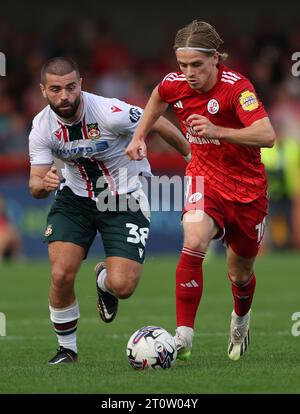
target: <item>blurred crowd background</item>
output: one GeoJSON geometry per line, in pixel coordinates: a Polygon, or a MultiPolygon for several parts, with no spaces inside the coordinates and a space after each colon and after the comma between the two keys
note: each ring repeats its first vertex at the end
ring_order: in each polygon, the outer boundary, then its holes
{"type": "MultiPolygon", "coordinates": [[[[0,51],[6,54],[6,77],[0,77],[0,196],[8,199],[7,205],[12,205],[12,213],[2,205],[0,213],[0,232],[6,215],[8,220],[16,214],[12,200],[15,194],[11,187],[11,180],[26,186],[29,168],[28,159],[28,137],[33,117],[46,105],[39,88],[41,66],[49,58],[55,56],[69,56],[78,62],[82,73],[84,90],[108,97],[116,97],[130,103],[144,107],[152,90],[168,72],[177,70],[173,49],[173,39],[177,30],[196,17],[213,23],[225,42],[221,50],[229,54],[226,64],[233,69],[246,75],[254,83],[259,97],[265,105],[277,134],[277,143],[273,149],[262,150],[262,156],[269,178],[269,190],[271,202],[268,231],[264,249],[300,249],[300,76],[292,75],[292,54],[300,50],[300,26],[295,9],[295,20],[282,26],[279,15],[258,17],[251,32],[248,26],[230,24],[220,17],[211,19],[196,12],[192,18],[179,19],[180,13],[177,9],[176,26],[171,16],[166,16],[164,28],[159,25],[159,42],[148,33],[155,30],[155,23],[144,18],[145,24],[138,23],[139,31],[134,35],[134,28],[126,38],[116,27],[116,23],[100,14],[98,18],[85,18],[79,25],[67,17],[59,19],[50,26],[48,18],[45,30],[42,19],[35,23],[14,26],[12,16],[7,20],[0,16],[0,51]],[[140,31],[142,26],[146,34],[140,31]],[[138,45],[135,36],[139,38],[138,45]]],[[[148,138],[148,148],[154,173],[183,173],[183,164],[178,162],[178,157],[157,135],[148,138]]],[[[128,24],[135,25],[136,14],[132,19],[128,24]]],[[[172,113],[167,113],[168,117],[176,123],[172,113]]]]}

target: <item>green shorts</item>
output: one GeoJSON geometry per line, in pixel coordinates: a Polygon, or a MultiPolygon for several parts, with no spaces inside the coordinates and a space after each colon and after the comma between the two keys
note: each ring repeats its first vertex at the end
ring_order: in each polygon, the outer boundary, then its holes
{"type": "MultiPolygon", "coordinates": [[[[90,247],[93,242],[98,231],[100,232],[105,250],[106,257],[115,256],[127,258],[143,264],[145,257],[145,247],[149,232],[150,218],[147,219],[141,209],[133,211],[126,209],[126,211],[120,211],[119,203],[116,203],[116,211],[100,211],[97,209],[96,202],[88,198],[75,195],[67,185],[63,189],[58,191],[54,202],[47,217],[47,227],[44,234],[44,238],[45,242],[50,243],[54,241],[63,241],[70,242],[84,247],[87,256],[90,247]]],[[[125,202],[131,198],[132,194],[118,196],[125,202]]],[[[139,203],[135,198],[135,203],[139,208],[139,203]]]]}

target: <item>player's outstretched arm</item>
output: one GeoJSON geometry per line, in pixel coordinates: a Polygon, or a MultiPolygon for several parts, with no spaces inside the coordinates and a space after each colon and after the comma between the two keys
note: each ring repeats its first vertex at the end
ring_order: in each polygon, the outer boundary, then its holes
{"type": "Polygon", "coordinates": [[[139,160],[143,159],[146,155],[146,150],[145,139],[148,134],[159,117],[164,113],[168,106],[168,104],[161,100],[158,90],[157,86],[153,91],[146,106],[142,117],[138,127],[135,132],[130,143],[126,149],[125,153],[130,159],[135,160],[139,160]]]}
{"type": "Polygon", "coordinates": [[[57,168],[53,165],[43,165],[39,166],[31,166],[29,183],[29,187],[30,191],[34,198],[46,198],[50,193],[58,188],[60,183],[60,179],[57,173],[57,168]]]}
{"type": "Polygon", "coordinates": [[[156,132],[170,145],[174,148],[182,155],[186,158],[190,153],[190,144],[178,128],[168,120],[161,116],[155,123],[152,128],[152,131],[156,132]]]}

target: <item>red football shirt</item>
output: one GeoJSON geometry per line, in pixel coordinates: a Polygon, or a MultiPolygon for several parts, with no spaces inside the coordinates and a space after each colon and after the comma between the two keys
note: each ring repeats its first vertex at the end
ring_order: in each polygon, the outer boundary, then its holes
{"type": "Polygon", "coordinates": [[[182,72],[176,72],[168,74],[159,85],[158,89],[161,99],[169,104],[174,111],[180,123],[182,130],[191,144],[192,161],[187,165],[186,176],[204,176],[204,182],[212,187],[223,197],[228,200],[246,203],[251,202],[266,192],[267,184],[265,170],[260,158],[260,148],[230,143],[225,140],[207,139],[200,136],[191,128],[187,128],[185,124],[188,117],[193,114],[199,114],[208,118],[213,124],[224,127],[239,129],[249,126],[255,121],[268,116],[261,102],[257,99],[255,89],[249,80],[242,75],[220,64],[217,81],[211,90],[205,93],[198,93],[189,86],[182,72]]]}

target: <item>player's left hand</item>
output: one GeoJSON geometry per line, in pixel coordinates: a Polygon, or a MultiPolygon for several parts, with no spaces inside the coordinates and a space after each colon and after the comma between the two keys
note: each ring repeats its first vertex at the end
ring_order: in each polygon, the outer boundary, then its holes
{"type": "Polygon", "coordinates": [[[218,133],[218,127],[212,123],[209,119],[204,116],[203,116],[196,114],[191,114],[187,119],[187,126],[188,126],[192,127],[195,132],[200,136],[206,138],[214,138],[218,139],[219,138],[218,133]]]}

